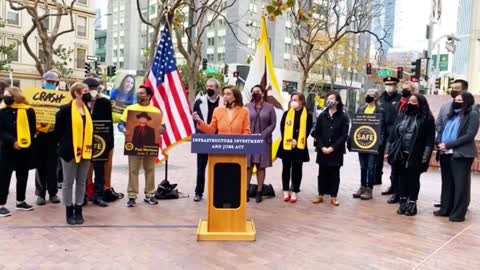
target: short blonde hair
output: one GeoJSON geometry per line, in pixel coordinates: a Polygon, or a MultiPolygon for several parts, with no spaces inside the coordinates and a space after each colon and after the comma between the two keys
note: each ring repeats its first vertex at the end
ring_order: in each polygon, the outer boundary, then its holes
{"type": "Polygon", "coordinates": [[[81,93],[81,91],[85,88],[89,89],[88,88],[88,85],[85,84],[81,82],[75,82],[70,88],[70,92],[73,98],[75,99],[75,94],[81,93]]]}

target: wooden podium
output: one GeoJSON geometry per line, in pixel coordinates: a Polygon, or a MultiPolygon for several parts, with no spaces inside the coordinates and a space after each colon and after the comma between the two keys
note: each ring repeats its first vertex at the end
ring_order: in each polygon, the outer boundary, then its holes
{"type": "Polygon", "coordinates": [[[264,151],[263,139],[257,135],[241,136],[243,135],[213,135],[195,134],[192,138],[192,153],[200,153],[209,154],[207,171],[208,177],[208,215],[206,220],[200,219],[197,230],[197,240],[232,241],[255,241],[256,237],[256,232],[253,220],[246,220],[247,172],[247,154],[259,153],[264,151]]]}

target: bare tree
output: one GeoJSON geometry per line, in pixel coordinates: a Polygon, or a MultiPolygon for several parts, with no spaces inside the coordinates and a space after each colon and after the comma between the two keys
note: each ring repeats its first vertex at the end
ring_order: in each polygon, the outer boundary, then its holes
{"type": "Polygon", "coordinates": [[[382,6],[379,1],[365,0],[326,0],[314,2],[310,0],[297,0],[279,4],[280,1],[272,1],[271,5],[267,6],[267,10],[271,15],[271,19],[288,11],[292,19],[292,34],[297,42],[296,51],[302,74],[302,78],[299,85],[299,89],[304,89],[310,72],[312,69],[332,47],[344,37],[349,34],[356,35],[362,33],[367,33],[374,37],[381,45],[384,41],[386,36],[386,32],[381,35],[372,31],[371,26],[372,20],[382,15],[382,6]],[[318,36],[325,36],[325,39],[319,39],[318,36]]]}
{"type": "Polygon", "coordinates": [[[31,18],[32,22],[32,26],[30,28],[23,36],[23,44],[29,55],[34,59],[36,68],[40,76],[46,71],[51,70],[54,66],[54,44],[61,36],[75,30],[74,26],[73,9],[76,0],[72,0],[68,5],[65,0],[60,1],[54,0],[8,0],[11,10],[21,11],[25,10],[31,18]],[[42,51],[42,55],[38,55],[31,46],[28,40],[29,38],[35,31],[40,39],[40,47],[42,51]],[[69,17],[70,23],[69,28],[61,31],[60,28],[61,22],[63,17],[69,17]],[[49,30],[45,22],[50,19],[54,19],[54,24],[53,29],[49,30]],[[40,9],[45,10],[42,13],[40,9]]]}

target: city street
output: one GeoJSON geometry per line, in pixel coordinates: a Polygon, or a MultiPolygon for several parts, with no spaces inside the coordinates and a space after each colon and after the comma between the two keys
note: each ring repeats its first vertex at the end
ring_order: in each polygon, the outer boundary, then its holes
{"type": "MultiPolygon", "coordinates": [[[[358,187],[360,170],[357,155],[353,153],[348,154],[343,168],[339,195],[340,207],[335,207],[327,203],[315,205],[309,201],[316,192],[316,179],[318,168],[314,162],[315,152],[310,150],[311,162],[304,165],[304,175],[300,199],[296,204],[286,203],[281,200],[281,161],[275,162],[274,167],[267,170],[267,182],[274,185],[277,196],[258,204],[251,200],[247,207],[247,215],[255,221],[257,233],[257,242],[197,242],[195,233],[198,220],[206,217],[206,200],[196,204],[192,199],[195,184],[196,162],[195,155],[190,154],[190,143],[183,143],[170,151],[169,181],[179,184],[179,191],[189,194],[190,198],[167,201],[161,201],[155,206],[145,204],[141,195],[136,208],[126,208],[126,199],[112,203],[107,209],[90,205],[84,209],[86,223],[81,226],[69,226],[65,224],[64,206],[48,204],[29,212],[15,211],[15,184],[11,184],[9,200],[7,206],[14,214],[10,217],[0,219],[0,269],[223,269],[457,269],[480,269],[480,218],[478,214],[480,207],[480,176],[474,175],[472,179],[472,200],[466,223],[452,223],[446,218],[433,217],[433,202],[439,199],[440,189],[440,176],[438,170],[432,169],[422,176],[418,215],[414,217],[400,216],[396,214],[397,205],[386,205],[387,197],[379,195],[388,185],[389,166],[385,167],[384,185],[375,188],[373,201],[354,200],[351,195],[358,187]]],[[[118,192],[126,192],[128,169],[126,157],[122,153],[122,138],[117,135],[112,184],[118,192]]],[[[34,203],[34,172],[30,171],[26,202],[34,203]]],[[[156,184],[164,179],[164,165],[157,167],[156,184]]],[[[140,186],[143,191],[143,173],[140,179],[140,186]]]]}

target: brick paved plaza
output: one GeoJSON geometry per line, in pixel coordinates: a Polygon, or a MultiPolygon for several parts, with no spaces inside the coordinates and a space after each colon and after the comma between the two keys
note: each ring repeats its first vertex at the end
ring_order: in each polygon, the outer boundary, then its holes
{"type": "MultiPolygon", "coordinates": [[[[438,170],[432,170],[423,175],[419,203],[419,214],[415,217],[397,216],[396,206],[386,205],[386,198],[379,194],[387,185],[376,187],[374,200],[362,201],[352,199],[351,194],[358,188],[359,166],[356,154],[347,154],[346,163],[342,170],[342,179],[339,196],[340,206],[336,207],[326,204],[314,205],[309,201],[316,192],[317,165],[312,161],[304,166],[304,178],[299,202],[295,205],[281,201],[281,162],[277,162],[267,172],[267,182],[274,184],[278,197],[256,204],[253,200],[247,204],[248,217],[256,220],[257,242],[197,242],[195,233],[198,220],[206,217],[206,200],[194,204],[192,197],[173,201],[161,201],[157,206],[150,206],[139,200],[136,208],[127,208],[125,199],[112,203],[108,208],[101,208],[90,205],[84,210],[86,221],[83,226],[66,226],[63,206],[48,204],[31,212],[13,211],[13,216],[0,219],[0,269],[196,269],[422,269],[480,269],[480,215],[480,176],[474,175],[472,181],[472,200],[466,223],[451,223],[445,218],[433,217],[433,202],[439,198],[440,178],[438,170]]],[[[173,149],[170,154],[169,181],[179,184],[179,190],[193,196],[196,162],[195,156],[189,153],[190,144],[186,143],[173,149]]],[[[128,170],[126,157],[122,156],[121,140],[117,140],[112,183],[117,191],[126,192],[128,170]]],[[[26,201],[34,203],[34,174],[31,170],[26,201]]],[[[8,207],[14,211],[15,189],[12,183],[8,207]]],[[[157,184],[164,178],[164,165],[157,169],[156,178],[157,184]]],[[[388,183],[389,167],[386,166],[384,182],[388,183]]],[[[311,151],[311,160],[316,154],[311,151]]]]}

